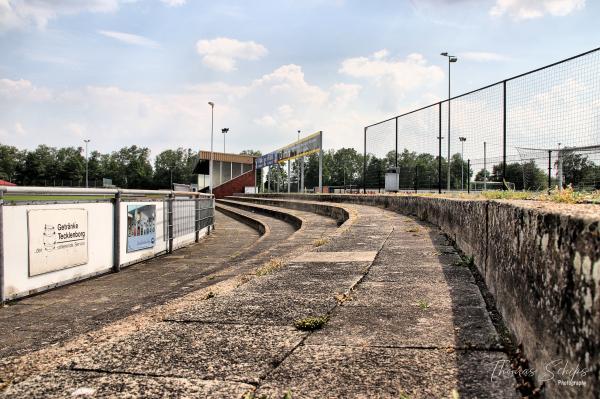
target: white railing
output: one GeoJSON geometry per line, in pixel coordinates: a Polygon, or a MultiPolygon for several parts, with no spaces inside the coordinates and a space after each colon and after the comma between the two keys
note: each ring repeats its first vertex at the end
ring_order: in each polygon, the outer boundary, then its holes
{"type": "Polygon", "coordinates": [[[110,271],[118,272],[123,267],[164,253],[168,253],[191,242],[198,241],[200,236],[209,233],[214,223],[214,197],[209,194],[160,190],[91,189],[44,187],[0,187],[0,302],[22,297],[110,271]]]}

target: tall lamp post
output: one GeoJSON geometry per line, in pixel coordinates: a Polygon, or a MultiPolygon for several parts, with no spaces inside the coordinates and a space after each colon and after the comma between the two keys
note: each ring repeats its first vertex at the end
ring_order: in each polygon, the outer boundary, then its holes
{"type": "Polygon", "coordinates": [[[461,143],[461,190],[464,190],[464,142],[466,141],[466,137],[459,137],[459,139],[461,143]]]}
{"type": "Polygon", "coordinates": [[[440,54],[448,59],[448,157],[447,180],[447,190],[450,191],[451,184],[450,179],[451,174],[450,171],[451,152],[450,143],[450,131],[451,119],[450,110],[451,88],[451,64],[457,62],[458,58],[455,56],[449,55],[447,51],[440,54]]]}
{"type": "Polygon", "coordinates": [[[207,104],[211,106],[211,143],[210,150],[209,171],[209,191],[212,195],[213,183],[213,141],[214,119],[214,102],[207,102],[209,103],[207,104]]]}
{"type": "Polygon", "coordinates": [[[90,141],[90,139],[84,139],[85,145],[86,163],[86,183],[85,187],[88,188],[89,185],[88,184],[89,168],[88,166],[89,162],[88,153],[88,144],[90,141]]]}
{"type": "Polygon", "coordinates": [[[227,132],[228,134],[229,128],[222,128],[222,130],[221,130],[223,134],[224,144],[224,152],[223,150],[224,154],[226,152],[225,149],[225,139],[227,132]]]}

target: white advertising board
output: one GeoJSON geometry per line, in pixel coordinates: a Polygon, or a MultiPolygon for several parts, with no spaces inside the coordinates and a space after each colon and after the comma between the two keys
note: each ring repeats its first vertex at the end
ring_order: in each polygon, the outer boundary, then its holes
{"type": "Polygon", "coordinates": [[[65,208],[61,209],[28,210],[29,273],[29,277],[81,265],[88,264],[88,214],[86,209],[65,208]]]}

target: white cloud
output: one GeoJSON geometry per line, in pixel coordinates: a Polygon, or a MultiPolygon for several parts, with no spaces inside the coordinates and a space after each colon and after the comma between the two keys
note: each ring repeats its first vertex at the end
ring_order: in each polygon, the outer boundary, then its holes
{"type": "Polygon", "coordinates": [[[210,40],[199,40],[196,44],[197,53],[202,56],[202,60],[205,65],[212,69],[229,72],[236,70],[236,64],[237,60],[257,60],[265,56],[268,52],[264,46],[253,41],[242,42],[235,39],[221,37],[210,40]]]}
{"type": "Polygon", "coordinates": [[[155,48],[160,47],[159,43],[145,37],[133,34],[121,32],[113,31],[106,31],[102,30],[97,32],[105,36],[127,44],[146,47],[155,48]]]}
{"type": "Polygon", "coordinates": [[[458,58],[472,61],[481,62],[504,61],[509,58],[501,54],[490,52],[463,52],[458,54],[458,58]]]}
{"type": "Polygon", "coordinates": [[[275,126],[277,123],[275,119],[271,116],[269,115],[265,115],[259,118],[256,118],[252,121],[256,124],[260,126],[269,127],[275,126]]]}
{"type": "Polygon", "coordinates": [[[22,136],[26,134],[27,133],[25,129],[22,124],[23,123],[17,122],[15,125],[14,129],[15,133],[22,136]]]}
{"type": "MultiPolygon", "coordinates": [[[[57,18],[63,15],[72,15],[86,12],[93,13],[105,13],[117,11],[121,3],[135,3],[140,0],[0,0],[0,32],[15,29],[20,29],[28,26],[33,25],[41,29],[45,28],[50,20],[57,18]]],[[[170,7],[175,7],[185,5],[187,0],[159,0],[164,4],[170,7]]]]}
{"type": "Polygon", "coordinates": [[[61,15],[70,15],[83,12],[102,13],[114,11],[118,9],[118,0],[82,0],[72,1],[40,0],[0,0],[0,31],[24,27],[28,25],[32,24],[40,28],[45,28],[49,20],[57,17],[61,15]]]}
{"type": "Polygon", "coordinates": [[[333,107],[345,107],[351,102],[357,99],[359,94],[362,89],[362,86],[357,84],[338,83],[332,86],[332,91],[334,95],[333,107]]]}
{"type": "Polygon", "coordinates": [[[433,87],[443,80],[444,72],[440,67],[428,64],[424,57],[418,53],[409,54],[404,60],[392,58],[387,50],[383,49],[374,53],[369,57],[359,57],[347,59],[342,62],[339,72],[348,76],[364,79],[379,89],[379,95],[381,103],[381,107],[388,110],[397,109],[399,100],[405,98],[407,94],[433,87]]]}
{"type": "Polygon", "coordinates": [[[575,11],[584,9],[586,0],[497,0],[495,5],[490,9],[490,16],[499,17],[506,14],[515,20],[520,20],[540,18],[546,15],[559,16],[565,16],[575,11]]]}
{"type": "Polygon", "coordinates": [[[52,96],[50,89],[35,87],[30,81],[21,79],[20,80],[0,79],[0,98],[3,97],[7,99],[20,100],[38,102],[49,100],[52,96]]]}
{"type": "Polygon", "coordinates": [[[186,0],[162,0],[160,1],[168,6],[173,7],[181,6],[185,4],[186,4],[186,0]]]}

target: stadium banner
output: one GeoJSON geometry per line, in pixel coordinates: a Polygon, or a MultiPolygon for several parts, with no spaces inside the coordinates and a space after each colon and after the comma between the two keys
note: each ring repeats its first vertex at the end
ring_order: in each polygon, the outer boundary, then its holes
{"type": "Polygon", "coordinates": [[[86,209],[62,209],[29,210],[28,214],[29,272],[30,277],[81,265],[88,264],[88,214],[86,209]]]}
{"type": "Polygon", "coordinates": [[[322,130],[299,140],[291,144],[256,159],[256,165],[257,169],[272,165],[312,154],[321,150],[322,146],[322,130]]]}

